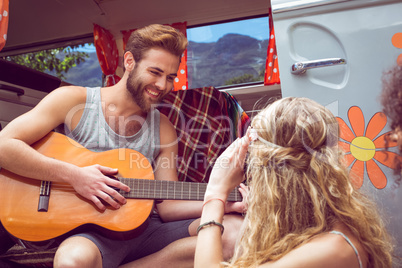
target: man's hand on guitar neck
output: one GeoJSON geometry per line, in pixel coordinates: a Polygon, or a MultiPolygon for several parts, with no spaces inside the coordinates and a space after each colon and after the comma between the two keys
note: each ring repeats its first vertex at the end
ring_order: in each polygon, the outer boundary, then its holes
{"type": "Polygon", "coordinates": [[[71,184],[77,193],[91,201],[102,211],[106,209],[105,202],[112,206],[113,208],[118,209],[127,202],[125,198],[115,190],[117,188],[127,192],[131,191],[129,187],[118,180],[108,177],[109,176],[113,176],[117,174],[119,170],[111,168],[95,164],[95,165],[79,168],[81,173],[70,177],[68,182],[71,184]]]}

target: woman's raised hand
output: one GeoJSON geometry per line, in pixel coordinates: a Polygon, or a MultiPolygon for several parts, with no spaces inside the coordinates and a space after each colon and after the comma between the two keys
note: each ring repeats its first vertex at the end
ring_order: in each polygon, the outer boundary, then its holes
{"type": "Polygon", "coordinates": [[[238,139],[229,146],[219,157],[215,163],[209,179],[207,190],[205,196],[205,200],[212,198],[219,198],[226,201],[228,194],[237,186],[244,181],[244,165],[249,144],[251,140],[249,134],[248,130],[244,137],[238,139]]]}

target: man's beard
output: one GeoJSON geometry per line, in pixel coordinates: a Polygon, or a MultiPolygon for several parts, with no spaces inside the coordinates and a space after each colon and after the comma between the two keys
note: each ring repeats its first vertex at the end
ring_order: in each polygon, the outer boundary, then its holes
{"type": "MultiPolygon", "coordinates": [[[[144,95],[145,89],[144,85],[141,80],[137,74],[137,70],[135,66],[133,70],[133,71],[129,73],[129,75],[126,83],[126,87],[132,98],[140,108],[143,112],[148,112],[151,108],[150,102],[147,102],[147,101],[144,95]]],[[[160,99],[158,99],[159,103],[160,99]]]]}

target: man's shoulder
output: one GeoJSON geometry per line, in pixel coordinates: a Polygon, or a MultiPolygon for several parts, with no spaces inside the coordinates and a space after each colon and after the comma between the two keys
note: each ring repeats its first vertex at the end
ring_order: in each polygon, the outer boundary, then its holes
{"type": "Polygon", "coordinates": [[[86,94],[87,90],[87,88],[82,86],[68,85],[67,86],[63,86],[58,88],[57,90],[64,91],[66,91],[73,92],[77,94],[86,94]]]}
{"type": "Polygon", "coordinates": [[[168,117],[164,114],[159,112],[160,116],[160,125],[162,129],[162,125],[164,127],[170,128],[174,128],[173,124],[171,122],[168,117]]]}
{"type": "Polygon", "coordinates": [[[82,104],[86,102],[87,94],[87,88],[79,86],[63,86],[59,88],[58,88],[51,93],[57,96],[55,97],[57,98],[67,105],[75,105],[82,104]]]}
{"type": "Polygon", "coordinates": [[[56,89],[52,92],[53,94],[64,95],[72,97],[79,98],[86,97],[87,91],[87,87],[69,85],[67,86],[62,86],[56,89]]]}

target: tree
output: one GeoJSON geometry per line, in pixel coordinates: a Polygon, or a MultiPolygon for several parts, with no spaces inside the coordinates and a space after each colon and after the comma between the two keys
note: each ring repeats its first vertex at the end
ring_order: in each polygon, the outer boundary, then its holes
{"type": "Polygon", "coordinates": [[[77,48],[83,47],[81,45],[75,45],[62,48],[58,48],[23,54],[3,57],[5,59],[18,64],[43,72],[47,70],[51,72],[54,71],[56,76],[61,79],[65,80],[63,73],[67,73],[70,68],[74,67],[82,62],[85,62],[85,58],[89,57],[88,53],[77,50],[77,48]]]}
{"type": "Polygon", "coordinates": [[[265,70],[261,70],[257,78],[254,75],[250,74],[244,74],[240,76],[231,78],[225,82],[225,85],[233,85],[245,83],[255,82],[260,81],[264,81],[264,74],[265,70]]]}

